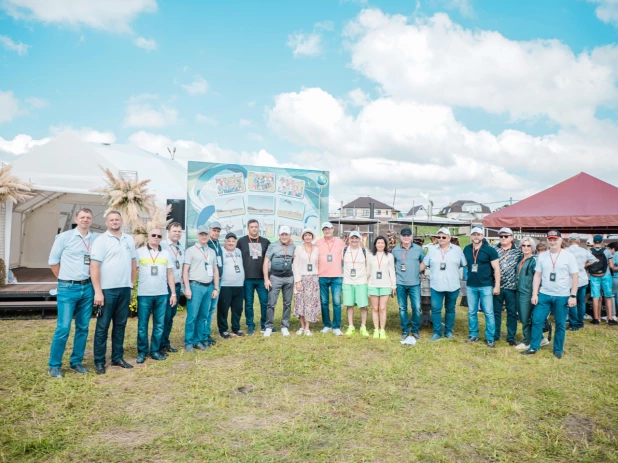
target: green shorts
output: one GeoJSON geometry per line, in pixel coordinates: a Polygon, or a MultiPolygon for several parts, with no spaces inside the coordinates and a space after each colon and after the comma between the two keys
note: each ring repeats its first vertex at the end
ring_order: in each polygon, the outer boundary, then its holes
{"type": "Polygon", "coordinates": [[[351,284],[343,284],[342,289],[343,305],[347,307],[352,307],[356,305],[360,308],[365,308],[369,305],[368,296],[368,288],[367,284],[349,285],[351,284]]]}
{"type": "Polygon", "coordinates": [[[391,288],[375,287],[370,287],[369,286],[368,291],[369,296],[387,296],[391,295],[392,290],[391,288]]]}

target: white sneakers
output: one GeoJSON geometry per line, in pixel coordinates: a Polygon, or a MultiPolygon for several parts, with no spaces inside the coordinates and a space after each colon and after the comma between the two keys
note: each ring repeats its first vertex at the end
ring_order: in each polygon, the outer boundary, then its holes
{"type": "Polygon", "coordinates": [[[417,341],[415,337],[410,335],[411,336],[408,336],[403,340],[399,342],[403,345],[408,345],[412,346],[416,344],[417,341]]]}
{"type": "Polygon", "coordinates": [[[301,335],[305,334],[305,330],[302,328],[300,328],[296,333],[296,335],[301,335]]]}
{"type": "Polygon", "coordinates": [[[282,327],[281,330],[282,335],[285,336],[290,336],[290,333],[288,328],[282,327]]]}
{"type": "Polygon", "coordinates": [[[263,336],[266,337],[270,337],[272,333],[272,329],[270,328],[266,328],[268,329],[265,329],[263,336]]]}
{"type": "Polygon", "coordinates": [[[328,327],[324,327],[321,331],[321,333],[327,333],[333,330],[331,329],[333,328],[328,327]]]}
{"type": "Polygon", "coordinates": [[[343,332],[339,329],[334,329],[333,332],[336,336],[343,336],[343,332]]]}
{"type": "Polygon", "coordinates": [[[541,348],[542,347],[545,346],[549,344],[549,342],[546,337],[545,339],[544,337],[543,337],[540,343],[541,348]]]}
{"type": "Polygon", "coordinates": [[[523,342],[514,347],[517,350],[527,350],[529,349],[529,345],[525,345],[523,342]]]}
{"type": "Polygon", "coordinates": [[[304,334],[307,336],[312,336],[312,332],[309,330],[305,330],[304,334]]]}

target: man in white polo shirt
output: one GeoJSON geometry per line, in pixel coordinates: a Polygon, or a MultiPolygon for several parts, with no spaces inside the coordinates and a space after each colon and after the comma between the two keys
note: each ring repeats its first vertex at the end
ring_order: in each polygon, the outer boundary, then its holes
{"type": "Polygon", "coordinates": [[[155,228],[149,231],[147,244],[136,251],[139,268],[139,282],[137,291],[138,313],[138,322],[137,345],[138,352],[137,363],[144,363],[145,359],[148,354],[155,360],[164,360],[166,356],[160,354],[161,344],[165,321],[166,311],[166,306],[176,304],[176,295],[173,271],[174,265],[172,258],[167,251],[161,248],[160,243],[162,238],[161,229],[155,228]],[[149,352],[148,337],[148,326],[151,313],[153,320],[152,335],[149,352]],[[171,296],[168,304],[168,287],[171,292],[171,296]]]}
{"type": "Polygon", "coordinates": [[[112,365],[124,368],[134,368],[123,359],[124,351],[123,344],[131,297],[131,292],[136,273],[136,256],[135,243],[133,237],[121,231],[122,223],[121,214],[117,211],[107,211],[106,218],[107,231],[99,236],[93,244],[91,254],[91,277],[94,290],[94,305],[100,307],[96,327],[94,341],[94,356],[95,370],[97,374],[105,374],[106,350],[110,323],[113,321],[112,334],[112,350],[111,355],[112,365]]]}
{"type": "Polygon", "coordinates": [[[166,304],[166,310],[164,327],[161,342],[161,353],[171,352],[173,353],[179,350],[171,346],[169,337],[173,326],[173,320],[177,312],[178,302],[180,295],[182,279],[182,266],[184,258],[184,248],[180,240],[182,236],[182,225],[176,221],[168,225],[167,240],[161,242],[161,247],[168,252],[173,262],[173,271],[175,283],[174,291],[177,296],[175,304],[171,304],[171,298],[172,290],[168,291],[168,295],[170,299],[170,304],[166,304]]]}

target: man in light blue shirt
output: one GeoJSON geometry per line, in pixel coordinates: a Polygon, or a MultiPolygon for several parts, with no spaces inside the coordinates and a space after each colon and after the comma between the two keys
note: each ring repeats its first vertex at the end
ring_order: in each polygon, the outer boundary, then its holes
{"type": "Polygon", "coordinates": [[[73,350],[70,360],[70,368],[77,373],[85,374],[89,371],[82,365],[93,307],[94,292],[90,277],[90,252],[93,243],[98,235],[90,232],[93,215],[91,209],[83,208],[78,211],[75,221],[78,227],[57,235],[50,253],[48,262],[54,275],[58,278],[58,288],[57,305],[58,311],[57,324],[51,345],[49,363],[49,375],[56,379],[63,376],[61,369],[63,356],[71,327],[71,320],[75,317],[75,332],[73,350]]]}
{"type": "Polygon", "coordinates": [[[438,232],[438,246],[428,247],[428,251],[420,267],[420,273],[429,267],[431,270],[430,281],[433,334],[430,340],[435,341],[442,338],[442,307],[444,302],[445,312],[444,337],[453,339],[453,331],[456,313],[455,308],[461,285],[459,268],[468,264],[460,247],[451,244],[451,238],[450,231],[446,228],[441,228],[438,232]]]}
{"type": "Polygon", "coordinates": [[[106,350],[109,327],[113,319],[111,365],[126,368],[134,368],[123,359],[124,351],[123,344],[131,297],[131,292],[136,273],[136,251],[133,237],[121,231],[122,219],[119,211],[108,211],[106,215],[106,225],[108,230],[97,238],[93,246],[91,256],[92,260],[91,269],[92,281],[94,289],[94,305],[100,307],[96,327],[94,342],[94,359],[96,374],[105,374],[106,350]]]}

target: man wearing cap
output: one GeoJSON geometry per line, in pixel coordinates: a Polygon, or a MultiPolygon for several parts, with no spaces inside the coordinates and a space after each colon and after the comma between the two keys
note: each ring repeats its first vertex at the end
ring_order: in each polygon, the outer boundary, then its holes
{"type": "Polygon", "coordinates": [[[554,356],[558,359],[562,358],[566,331],[566,318],[568,307],[575,307],[577,303],[578,275],[578,268],[576,259],[571,253],[562,249],[562,237],[560,231],[550,230],[547,235],[549,246],[549,251],[540,255],[537,260],[536,269],[533,284],[533,294],[531,300],[532,304],[536,306],[533,311],[532,318],[531,339],[530,348],[521,354],[528,355],[536,354],[540,348],[544,324],[549,314],[553,313],[556,326],[553,349],[554,356]]]}
{"type": "Polygon", "coordinates": [[[125,330],[129,313],[130,300],[136,273],[136,255],[135,242],[132,236],[121,232],[123,222],[119,211],[107,211],[105,218],[107,231],[98,237],[93,244],[91,252],[91,274],[94,291],[94,305],[100,307],[96,325],[94,341],[94,356],[95,370],[97,374],[105,374],[106,352],[109,327],[113,320],[111,340],[112,340],[111,365],[129,369],[134,367],[123,359],[125,330]]]}
{"type": "Polygon", "coordinates": [[[217,325],[221,337],[228,340],[231,336],[228,330],[228,315],[230,308],[232,313],[231,320],[232,333],[238,336],[244,336],[244,334],[240,329],[240,319],[242,315],[243,307],[243,300],[244,270],[242,262],[242,253],[237,247],[237,236],[233,233],[228,233],[225,237],[225,248],[223,252],[223,269],[221,279],[221,293],[218,300],[217,311],[217,325]]]}
{"type": "Polygon", "coordinates": [[[341,330],[341,296],[343,279],[342,272],[342,252],[345,247],[345,243],[339,238],[333,236],[334,230],[332,223],[325,221],[322,225],[323,238],[319,239],[315,243],[319,251],[318,272],[320,288],[320,293],[322,317],[324,327],[321,332],[326,333],[332,330],[335,335],[340,336],[343,334],[341,330]],[[329,301],[329,290],[332,295],[333,314],[332,321],[330,316],[329,301]]]}
{"type": "Polygon", "coordinates": [[[136,255],[138,263],[139,279],[137,292],[138,314],[137,348],[138,352],[137,363],[144,363],[147,355],[156,360],[164,360],[167,356],[160,353],[166,313],[166,305],[176,305],[175,281],[173,272],[174,264],[169,253],[159,245],[163,236],[159,228],[154,228],[149,231],[147,245],[140,248],[136,251],[136,255]],[[153,322],[151,341],[149,350],[148,333],[148,327],[151,314],[153,322]],[[168,291],[172,291],[171,296],[168,300],[168,291]]]}
{"type": "Polygon", "coordinates": [[[514,346],[518,345],[515,339],[518,323],[518,318],[516,302],[517,276],[517,267],[523,256],[523,252],[514,246],[513,241],[513,233],[511,229],[507,227],[503,227],[498,231],[499,242],[495,247],[499,257],[500,273],[500,293],[494,296],[493,307],[494,311],[495,327],[494,342],[500,341],[501,333],[502,309],[506,302],[507,319],[506,321],[507,335],[507,341],[509,345],[514,346]]]}
{"type": "Polygon", "coordinates": [[[255,331],[254,312],[254,297],[256,291],[257,293],[260,306],[260,323],[261,331],[265,330],[267,306],[268,306],[268,292],[264,286],[264,275],[263,270],[264,259],[267,250],[270,244],[269,240],[259,235],[259,225],[258,221],[254,219],[250,219],[247,225],[248,235],[240,238],[237,243],[237,248],[242,252],[242,260],[245,277],[243,289],[244,294],[245,314],[248,335],[253,335],[255,331]]]}
{"type": "Polygon", "coordinates": [[[453,339],[453,332],[456,314],[456,302],[461,288],[460,273],[459,268],[468,264],[460,247],[454,245],[450,243],[451,236],[448,228],[440,228],[437,233],[438,245],[429,248],[420,266],[420,273],[424,272],[426,268],[430,268],[431,310],[431,318],[434,332],[430,340],[435,342],[443,337],[442,331],[444,327],[444,336],[449,339],[453,339]],[[445,308],[445,321],[443,326],[441,314],[443,303],[445,308]]]}
{"type": "Polygon", "coordinates": [[[266,253],[263,266],[265,288],[269,291],[268,296],[268,304],[266,326],[264,334],[265,338],[271,336],[274,326],[274,313],[280,292],[283,292],[283,311],[281,325],[281,332],[283,336],[289,336],[289,324],[294,286],[294,278],[292,265],[295,246],[291,239],[290,228],[284,225],[279,228],[279,241],[270,244],[266,253]]]}
{"type": "Polygon", "coordinates": [[[501,277],[498,252],[484,238],[484,230],[478,226],[471,229],[471,243],[463,250],[467,263],[467,287],[469,336],[466,342],[478,342],[479,327],[478,322],[478,313],[479,305],[485,316],[486,325],[485,336],[487,345],[491,348],[495,347],[494,340],[495,327],[494,310],[493,305],[494,301],[493,296],[500,293],[500,283],[501,277]]]}
{"type": "Polygon", "coordinates": [[[412,242],[412,232],[410,228],[401,229],[400,238],[401,243],[395,246],[392,250],[395,264],[397,291],[397,296],[399,307],[400,323],[402,332],[401,337],[403,341],[410,335],[417,339],[421,338],[419,331],[420,327],[421,300],[420,281],[420,264],[423,260],[424,256],[423,249],[412,242]],[[408,297],[411,305],[411,318],[408,317],[408,297]]]}
{"type": "Polygon", "coordinates": [[[185,350],[190,353],[194,352],[194,348],[201,350],[207,350],[210,346],[206,332],[206,324],[212,301],[218,297],[219,287],[219,274],[215,252],[208,246],[209,234],[209,227],[202,225],[197,228],[198,242],[186,250],[183,267],[183,279],[187,301],[187,313],[185,325],[185,350]]]}
{"type": "Polygon", "coordinates": [[[161,342],[161,353],[172,352],[176,352],[179,350],[171,346],[169,337],[173,326],[173,320],[177,312],[178,302],[180,295],[182,279],[182,265],[184,257],[184,249],[180,241],[182,234],[182,225],[176,221],[168,225],[167,240],[161,242],[162,249],[166,250],[172,260],[173,268],[172,268],[175,284],[174,291],[170,288],[168,292],[169,303],[166,306],[166,310],[164,326],[161,342]],[[175,304],[171,304],[171,299],[172,291],[177,295],[175,304]]]}
{"type": "Polygon", "coordinates": [[[355,331],[354,322],[354,308],[355,304],[360,310],[361,318],[360,334],[364,337],[369,337],[369,333],[366,327],[369,301],[368,295],[367,252],[365,248],[361,247],[361,237],[360,233],[356,231],[352,231],[349,235],[349,246],[345,247],[342,252],[343,270],[342,298],[343,305],[347,307],[348,323],[348,328],[345,334],[349,336],[353,335],[355,331]]]}
{"type": "Polygon", "coordinates": [[[58,278],[57,313],[57,323],[51,345],[49,363],[49,373],[51,377],[58,378],[63,376],[61,369],[62,361],[70,331],[73,318],[75,318],[75,332],[73,344],[73,351],[70,358],[70,369],[78,373],[83,374],[89,372],[82,364],[84,355],[93,305],[94,293],[90,277],[90,251],[93,243],[99,235],[90,231],[93,215],[91,209],[81,208],[75,218],[76,228],[56,235],[50,254],[48,262],[54,275],[58,278]]]}
{"type": "Polygon", "coordinates": [[[602,290],[606,308],[608,325],[618,325],[618,323],[613,318],[613,312],[612,308],[613,302],[612,276],[609,267],[609,263],[612,258],[611,252],[603,246],[603,237],[600,235],[595,235],[593,239],[594,246],[589,250],[598,262],[592,264],[587,268],[590,275],[590,282],[591,296],[593,299],[593,324],[599,324],[601,317],[601,292],[602,290]]]}
{"type": "Polygon", "coordinates": [[[578,267],[578,289],[576,295],[577,301],[577,305],[569,309],[569,331],[576,331],[584,327],[584,320],[586,305],[585,297],[589,280],[586,268],[598,261],[588,249],[583,248],[579,244],[581,238],[578,234],[572,233],[568,238],[569,247],[566,249],[575,257],[578,267]]]}
{"type": "MultiPolygon", "coordinates": [[[[221,224],[215,220],[209,225],[210,231],[208,245],[215,253],[218,270],[220,278],[223,273],[223,252],[219,240],[221,229],[221,224]]],[[[211,328],[213,316],[217,306],[219,294],[217,292],[217,297],[211,299],[211,306],[208,312],[205,335],[209,344],[213,346],[216,342],[211,335],[211,328]]]]}

